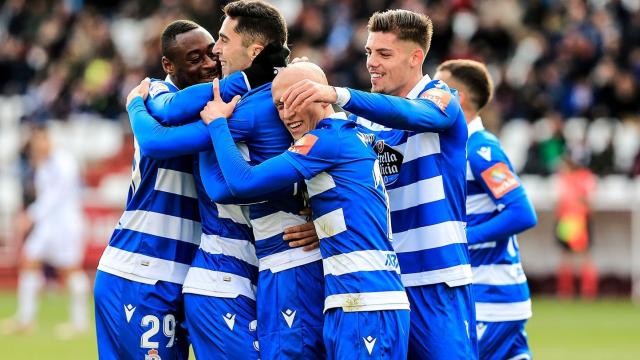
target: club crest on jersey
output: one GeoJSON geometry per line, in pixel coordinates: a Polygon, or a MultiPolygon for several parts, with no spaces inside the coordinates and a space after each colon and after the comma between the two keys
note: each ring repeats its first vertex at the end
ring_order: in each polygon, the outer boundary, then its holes
{"type": "Polygon", "coordinates": [[[158,352],[158,350],[154,349],[150,349],[145,356],[145,360],[161,360],[161,358],[158,352]]]}
{"type": "Polygon", "coordinates": [[[384,182],[387,186],[394,183],[398,178],[403,159],[403,155],[401,153],[385,143],[384,140],[379,140],[374,145],[374,149],[377,153],[381,174],[384,182]]]}
{"type": "Polygon", "coordinates": [[[306,156],[317,141],[318,137],[312,134],[306,134],[301,138],[296,141],[288,150],[288,151],[302,155],[306,156]]]}
{"type": "Polygon", "coordinates": [[[420,97],[421,98],[428,100],[432,102],[444,113],[451,99],[451,93],[445,90],[437,88],[431,88],[421,94],[420,97]]]}
{"type": "Polygon", "coordinates": [[[516,178],[505,163],[497,163],[481,173],[481,176],[496,199],[500,198],[512,190],[521,186],[516,178]]]}

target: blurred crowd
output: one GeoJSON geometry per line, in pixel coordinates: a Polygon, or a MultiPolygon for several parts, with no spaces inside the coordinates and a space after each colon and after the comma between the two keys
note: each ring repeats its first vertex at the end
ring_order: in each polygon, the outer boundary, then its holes
{"type": "MultiPolygon", "coordinates": [[[[425,13],[433,19],[434,34],[425,69],[430,75],[441,61],[457,58],[470,58],[485,62],[490,69],[496,85],[495,100],[483,117],[493,131],[514,119],[522,119],[533,124],[544,118],[545,134],[532,140],[523,170],[528,173],[547,175],[555,171],[563,155],[569,156],[600,174],[619,173],[640,174],[640,157],[622,167],[615,166],[614,139],[604,144],[597,155],[585,145],[586,137],[567,139],[565,125],[568,119],[584,117],[586,128],[597,119],[606,119],[610,125],[625,124],[625,128],[637,132],[640,104],[640,0],[481,0],[273,0],[287,17],[290,33],[289,42],[294,56],[304,55],[319,63],[329,75],[331,84],[369,89],[369,78],[365,65],[366,21],[374,11],[392,8],[404,8],[425,13]]],[[[193,0],[182,1],[174,0],[0,0],[0,96],[23,94],[29,99],[26,121],[66,120],[74,113],[93,113],[108,119],[123,119],[125,94],[144,76],[164,78],[160,60],[160,35],[165,25],[178,18],[193,19],[215,35],[221,22],[221,8],[227,1],[193,0]]]]}

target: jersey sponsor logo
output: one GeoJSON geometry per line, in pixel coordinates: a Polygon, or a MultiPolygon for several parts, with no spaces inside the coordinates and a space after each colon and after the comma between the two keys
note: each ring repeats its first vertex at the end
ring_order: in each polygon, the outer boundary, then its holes
{"type": "Polygon", "coordinates": [[[372,337],[373,336],[369,336],[366,338],[362,337],[368,352],[370,356],[371,355],[377,339],[372,337]]]}
{"type": "Polygon", "coordinates": [[[129,323],[136,309],[136,307],[135,307],[130,304],[126,305],[124,305],[124,309],[127,321],[129,323]]]}
{"type": "Polygon", "coordinates": [[[397,269],[399,265],[398,262],[397,255],[395,254],[387,254],[386,257],[385,266],[389,267],[393,269],[397,269]]]}
{"type": "Polygon", "coordinates": [[[491,161],[491,148],[487,146],[483,146],[477,151],[478,155],[482,157],[484,159],[489,162],[491,161]]]}
{"type": "Polygon", "coordinates": [[[392,184],[398,179],[403,159],[403,155],[401,153],[385,143],[384,140],[379,140],[374,145],[374,150],[376,151],[379,163],[380,172],[386,186],[392,184]]]}
{"type": "Polygon", "coordinates": [[[163,93],[170,92],[170,91],[167,85],[161,82],[155,81],[157,82],[152,82],[150,85],[149,92],[149,96],[154,97],[158,96],[158,95],[163,93]]]}
{"type": "Polygon", "coordinates": [[[431,88],[421,94],[420,97],[421,98],[428,100],[432,102],[444,113],[448,105],[451,100],[451,93],[445,90],[437,88],[431,88]]]}
{"type": "Polygon", "coordinates": [[[228,313],[222,316],[225,322],[232,332],[235,324],[236,314],[232,314],[228,313]]]}
{"type": "Polygon", "coordinates": [[[518,188],[521,185],[505,163],[497,163],[481,173],[481,176],[496,199],[500,198],[514,189],[518,188]]]}
{"type": "Polygon", "coordinates": [[[158,352],[158,350],[154,349],[150,349],[145,356],[145,360],[161,360],[161,358],[158,352]]]}
{"type": "Polygon", "coordinates": [[[289,328],[291,328],[297,312],[290,309],[285,310],[287,311],[281,312],[289,328]]]}
{"type": "Polygon", "coordinates": [[[318,137],[312,134],[306,134],[301,138],[294,143],[294,145],[289,148],[288,151],[302,155],[306,156],[317,141],[318,137]]]}

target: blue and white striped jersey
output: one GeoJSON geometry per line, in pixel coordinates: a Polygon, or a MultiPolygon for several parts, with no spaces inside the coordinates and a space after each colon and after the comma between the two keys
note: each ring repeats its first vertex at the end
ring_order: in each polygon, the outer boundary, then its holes
{"type": "Polygon", "coordinates": [[[341,307],[344,311],[365,311],[399,309],[409,309],[409,303],[400,278],[400,268],[390,240],[389,211],[387,198],[376,155],[372,149],[373,135],[359,132],[355,123],[347,120],[345,114],[341,113],[319,122],[316,128],[301,138],[286,152],[259,165],[251,167],[240,156],[234,147],[225,121],[215,121],[208,126],[217,152],[220,165],[233,192],[258,196],[281,186],[306,179],[315,226],[320,242],[325,279],[325,309],[341,307]]]}
{"type": "Polygon", "coordinates": [[[467,129],[465,120],[454,91],[439,81],[432,81],[426,74],[408,95],[408,99],[379,94],[372,94],[349,89],[346,95],[348,102],[343,107],[359,117],[357,121],[362,126],[374,131],[385,142],[378,145],[380,165],[390,199],[394,249],[397,253],[402,272],[402,280],[405,286],[417,286],[440,283],[456,286],[470,284],[472,275],[465,234],[465,207],[466,189],[465,178],[467,129]]]}
{"type": "Polygon", "coordinates": [[[469,238],[469,246],[474,282],[472,288],[476,304],[476,316],[478,321],[511,321],[527,319],[531,316],[531,304],[527,280],[521,265],[518,245],[515,232],[506,233],[503,230],[501,235],[485,236],[476,235],[476,231],[481,231],[481,226],[506,227],[497,223],[490,225],[490,221],[500,214],[524,204],[523,211],[514,212],[512,217],[502,219],[513,224],[520,221],[519,217],[528,217],[530,206],[529,201],[517,175],[495,136],[484,129],[479,117],[469,123],[467,182],[468,194],[466,203],[469,238]]]}
{"type": "MultiPolygon", "coordinates": [[[[144,133],[136,133],[136,127],[132,126],[136,137],[132,181],[129,191],[126,208],[99,263],[98,269],[130,280],[147,283],[154,283],[159,280],[182,284],[193,261],[201,239],[202,229],[198,204],[203,214],[210,215],[198,200],[198,193],[202,193],[200,179],[194,182],[193,172],[198,163],[191,155],[168,157],[164,154],[147,153],[138,143],[138,139],[158,136],[154,132],[144,133]]],[[[165,81],[154,80],[150,86],[149,97],[150,102],[170,103],[178,90],[168,77],[165,81]]],[[[227,96],[231,96],[248,91],[243,73],[236,73],[221,83],[222,92],[227,96]]],[[[137,107],[144,109],[144,104],[140,98],[130,104],[130,109],[137,107]]],[[[211,93],[210,84],[202,84],[203,92],[211,93]]],[[[204,234],[212,234],[209,230],[204,234]]],[[[206,228],[215,228],[210,225],[206,228]]]]}
{"type": "MultiPolygon", "coordinates": [[[[304,203],[301,191],[295,191],[297,193],[262,202],[248,205],[250,221],[255,240],[256,254],[259,260],[259,271],[267,270],[277,272],[316,261],[321,259],[320,250],[306,251],[301,248],[290,248],[287,242],[283,241],[284,228],[305,223],[307,219],[297,214],[302,210],[304,203]]],[[[232,116],[228,121],[233,137],[246,160],[253,164],[261,163],[284,152],[291,144],[291,136],[282,123],[273,102],[271,92],[271,84],[269,83],[247,92],[237,105],[232,116]]],[[[203,176],[204,185],[209,194],[215,193],[217,188],[224,185],[224,180],[216,176],[203,176]]],[[[214,155],[201,162],[200,169],[202,173],[220,169],[214,155]]],[[[210,137],[206,136],[206,142],[211,143],[210,137]]]]}
{"type": "MultiPolygon", "coordinates": [[[[190,155],[167,159],[153,159],[142,154],[136,139],[131,185],[129,189],[126,207],[99,262],[98,269],[130,280],[146,283],[154,283],[159,280],[182,284],[200,242],[201,228],[197,194],[193,177],[193,159],[190,155]]],[[[178,90],[171,82],[164,82],[164,87],[173,91],[178,90]]]]}
{"type": "MultiPolygon", "coordinates": [[[[225,298],[234,298],[240,294],[255,301],[258,272],[258,260],[256,256],[253,236],[246,207],[230,204],[218,204],[210,200],[204,188],[198,164],[194,168],[194,176],[199,200],[199,209],[202,220],[202,235],[200,245],[196,253],[183,285],[183,293],[188,293],[225,298]]],[[[214,152],[200,153],[200,160],[204,156],[215,156],[214,152]]]]}

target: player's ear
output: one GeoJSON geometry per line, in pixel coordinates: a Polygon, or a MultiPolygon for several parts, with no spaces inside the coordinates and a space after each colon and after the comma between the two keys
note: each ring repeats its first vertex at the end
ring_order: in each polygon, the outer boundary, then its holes
{"type": "Polygon", "coordinates": [[[264,46],[260,44],[256,43],[253,43],[249,48],[249,56],[251,57],[252,61],[257,57],[264,48],[264,46]]]}
{"type": "Polygon", "coordinates": [[[164,72],[170,75],[174,75],[175,69],[174,65],[173,64],[169,59],[164,56],[162,58],[162,65],[164,72]]]}
{"type": "Polygon", "coordinates": [[[425,52],[419,47],[415,47],[411,54],[409,60],[411,68],[412,67],[422,66],[423,61],[424,63],[425,56],[425,52]]]}

